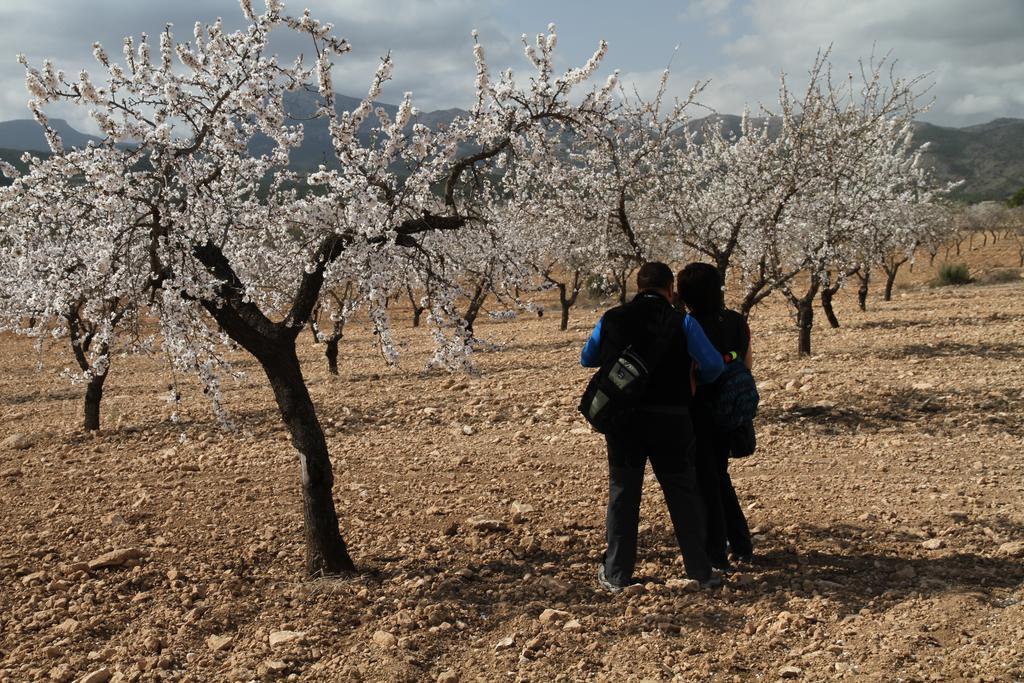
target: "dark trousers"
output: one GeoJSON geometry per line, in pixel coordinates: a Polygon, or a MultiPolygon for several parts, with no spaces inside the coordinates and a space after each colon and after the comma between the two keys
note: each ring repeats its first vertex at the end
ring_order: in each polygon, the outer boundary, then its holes
{"type": "Polygon", "coordinates": [[[696,435],[696,461],[697,477],[704,506],[707,540],[706,550],[711,561],[717,565],[724,565],[727,561],[727,544],[735,555],[748,555],[752,553],[752,543],[747,522],[729,475],[729,448],[726,436],[708,428],[710,416],[706,420],[699,410],[695,413],[696,435]]]}
{"type": "Polygon", "coordinates": [[[703,508],[696,481],[692,424],[688,413],[678,410],[673,413],[666,412],[640,411],[631,416],[628,423],[606,435],[609,465],[609,498],[606,523],[607,549],[605,557],[606,577],[614,583],[625,584],[631,580],[636,562],[640,505],[645,466],[648,459],[662,489],[688,577],[702,581],[710,576],[711,568],[705,549],[705,526],[703,508]]]}

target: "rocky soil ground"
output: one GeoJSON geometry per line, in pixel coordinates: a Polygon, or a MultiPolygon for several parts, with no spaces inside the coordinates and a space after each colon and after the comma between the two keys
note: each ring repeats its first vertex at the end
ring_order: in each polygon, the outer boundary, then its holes
{"type": "MultiPolygon", "coordinates": [[[[354,578],[309,580],[304,575],[297,463],[257,365],[240,358],[246,377],[224,383],[235,432],[223,432],[197,390],[186,392],[184,420],[173,424],[165,399],[169,378],[157,358],[116,358],[104,403],[105,430],[94,436],[79,431],[81,389],[56,376],[67,359],[57,347],[36,351],[24,339],[0,338],[0,681],[336,681],[939,680],[1024,681],[1024,282],[940,288],[923,286],[932,271],[919,266],[888,304],[872,297],[867,314],[857,311],[848,293],[837,298],[842,329],[815,328],[815,356],[796,359],[793,321],[779,303],[757,310],[752,321],[763,400],[758,454],[733,465],[734,479],[756,535],[758,559],[716,590],[696,590],[684,577],[660,492],[649,478],[642,514],[640,586],[616,597],[598,591],[594,573],[602,550],[606,471],[603,443],[577,416],[574,405],[589,373],[577,365],[579,349],[599,314],[592,306],[575,311],[570,331],[560,334],[555,317],[481,321],[477,331],[491,346],[475,355],[479,376],[421,373],[430,338],[396,311],[396,333],[407,345],[401,369],[386,368],[365,325],[353,325],[342,345],[342,376],[329,377],[319,347],[304,343],[305,371],[330,441],[343,532],[363,573],[354,578]]],[[[1016,257],[1001,245],[970,256],[977,262],[1016,257]]]]}

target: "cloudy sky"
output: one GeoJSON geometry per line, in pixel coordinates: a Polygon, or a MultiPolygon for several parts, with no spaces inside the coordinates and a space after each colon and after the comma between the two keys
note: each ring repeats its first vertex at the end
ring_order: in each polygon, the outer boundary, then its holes
{"type": "MultiPolygon", "coordinates": [[[[344,94],[362,95],[379,57],[390,49],[396,60],[395,78],[382,100],[396,102],[405,90],[413,90],[416,104],[425,110],[468,105],[474,76],[469,33],[478,28],[493,67],[525,68],[518,36],[544,31],[550,21],[558,25],[560,57],[565,66],[584,62],[602,37],[611,43],[604,70],[622,69],[625,81],[648,93],[671,59],[674,91],[682,96],[697,79],[711,81],[701,100],[722,113],[739,112],[745,104],[770,103],[777,90],[779,72],[785,71],[796,85],[821,47],[832,46],[832,61],[839,72],[855,69],[858,59],[892,52],[901,76],[929,73],[931,110],[921,118],[945,125],[970,125],[1001,117],[1024,117],[1024,0],[635,0],[631,3],[597,0],[305,0],[305,4],[285,2],[297,14],[306,4],[320,20],[331,21],[355,49],[338,60],[335,85],[344,94]]],[[[15,53],[24,52],[35,65],[48,56],[69,73],[95,68],[90,45],[98,39],[115,55],[125,34],[158,33],[166,21],[174,23],[179,40],[189,39],[193,23],[222,16],[229,28],[242,25],[236,0],[60,0],[0,0],[0,67],[0,120],[28,117],[22,67],[15,62],[15,53]]],[[[51,111],[86,129],[84,112],[51,111]]],[[[282,44],[282,54],[296,47],[282,44]]]]}

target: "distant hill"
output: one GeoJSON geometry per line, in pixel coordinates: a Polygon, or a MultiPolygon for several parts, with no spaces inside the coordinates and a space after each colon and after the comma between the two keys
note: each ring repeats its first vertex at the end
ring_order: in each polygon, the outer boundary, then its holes
{"type": "MultiPolygon", "coordinates": [[[[959,128],[945,127],[923,122],[916,122],[915,140],[918,144],[931,143],[923,158],[933,169],[937,178],[944,182],[964,180],[964,184],[954,192],[953,197],[968,202],[992,200],[1004,201],[1024,186],[1024,119],[1000,118],[988,123],[959,128]]],[[[739,135],[741,118],[735,115],[714,114],[704,118],[692,121],[690,125],[698,129],[710,123],[721,125],[724,131],[735,136],[739,135]]],[[[769,134],[774,135],[778,129],[778,118],[769,122],[769,134]]]]}
{"type": "MultiPolygon", "coordinates": [[[[941,181],[964,180],[955,197],[966,201],[1004,200],[1024,185],[1024,119],[1001,118],[988,123],[960,128],[945,127],[923,122],[917,122],[917,141],[931,143],[925,157],[941,181]]],[[[304,142],[291,154],[291,166],[298,171],[311,170],[321,164],[336,166],[326,120],[311,118],[321,104],[319,96],[313,92],[301,91],[286,94],[285,107],[290,115],[305,124],[304,142]]],[[[0,121],[0,157],[14,164],[22,151],[48,152],[48,148],[39,126],[32,120],[0,121]]],[[[67,147],[81,147],[98,138],[77,131],[62,119],[51,119],[52,124],[60,133],[67,147]]],[[[466,112],[460,109],[447,109],[420,113],[418,121],[431,128],[448,123],[466,112]]],[[[725,114],[715,114],[692,122],[691,126],[700,127],[712,121],[720,123],[727,131],[738,134],[741,117],[725,114]]],[[[360,99],[338,94],[335,102],[339,112],[354,109],[359,103],[360,99]]],[[[263,138],[254,140],[250,148],[255,153],[267,152],[272,141],[263,138]]],[[[358,132],[365,142],[376,119],[371,116],[358,132]]],[[[379,103],[392,117],[397,110],[397,105],[379,103]]],[[[777,121],[768,124],[777,130],[777,121]]]]}
{"type": "Polygon", "coordinates": [[[956,196],[966,201],[1004,200],[1024,186],[1024,119],[1000,118],[988,123],[961,128],[948,128],[922,122],[917,123],[916,140],[932,143],[925,155],[941,180],[964,179],[964,185],[956,191],[956,196]]]}
{"type": "MultiPolygon", "coordinates": [[[[49,148],[41,127],[34,119],[19,119],[0,122],[0,149],[23,151],[43,151],[48,152],[49,148]]],[[[62,119],[50,119],[50,124],[61,136],[66,148],[84,147],[91,141],[98,142],[100,138],[79,132],[62,119]]]]}

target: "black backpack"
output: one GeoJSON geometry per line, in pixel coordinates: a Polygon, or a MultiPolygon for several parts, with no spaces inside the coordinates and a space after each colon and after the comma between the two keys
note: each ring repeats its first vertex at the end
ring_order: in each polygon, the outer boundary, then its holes
{"type": "Polygon", "coordinates": [[[738,359],[727,363],[722,374],[712,385],[713,392],[709,401],[713,423],[716,430],[727,435],[730,447],[730,457],[741,458],[753,454],[756,449],[756,436],[753,424],[759,402],[759,394],[752,374],[743,361],[738,359]]]}
{"type": "Polygon", "coordinates": [[[605,434],[626,416],[635,411],[647,391],[650,381],[650,371],[659,364],[667,352],[674,330],[675,317],[671,309],[662,320],[649,348],[643,356],[632,345],[627,347],[610,363],[597,370],[590,380],[582,396],[578,409],[595,431],[605,434]]]}

